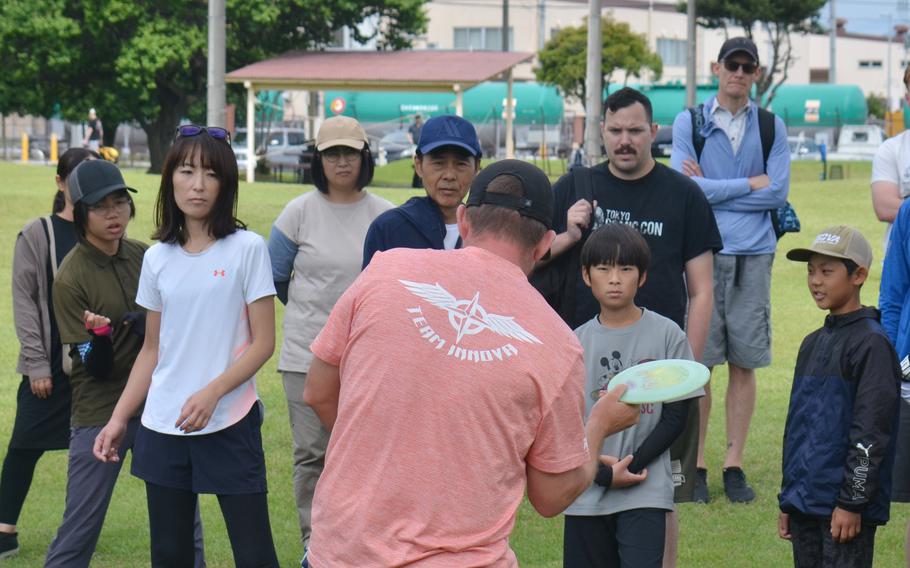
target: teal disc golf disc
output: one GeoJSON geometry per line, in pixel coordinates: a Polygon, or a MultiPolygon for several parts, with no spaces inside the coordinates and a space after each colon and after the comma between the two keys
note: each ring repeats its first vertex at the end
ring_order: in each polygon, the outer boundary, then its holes
{"type": "Polygon", "coordinates": [[[621,372],[610,380],[607,390],[611,391],[622,383],[628,385],[628,390],[619,400],[631,404],[663,402],[683,397],[706,384],[710,376],[710,371],[706,366],[694,361],[678,359],[669,359],[646,362],[629,368],[621,372]]]}

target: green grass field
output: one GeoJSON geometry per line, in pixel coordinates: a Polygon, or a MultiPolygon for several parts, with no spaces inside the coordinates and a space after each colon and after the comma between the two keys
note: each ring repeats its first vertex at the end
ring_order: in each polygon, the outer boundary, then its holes
{"type": "MultiPolygon", "coordinates": [[[[776,498],[780,477],[780,447],[792,371],[799,343],[805,335],[821,324],[824,314],[815,307],[806,290],[804,265],[789,262],[780,253],[775,264],[772,293],[774,365],[759,372],[759,398],[747,449],[745,468],[759,497],[753,504],[734,506],[725,501],[719,481],[724,442],[722,403],[726,380],[725,371],[718,372],[714,380],[715,408],[711,421],[708,454],[712,500],[709,505],[681,505],[680,567],[775,567],[791,565],[789,546],[776,537],[776,498]]],[[[803,234],[785,236],[780,250],[807,243],[814,234],[827,225],[847,222],[866,233],[879,260],[884,226],[873,216],[868,190],[869,164],[850,164],[845,168],[846,180],[818,183],[818,164],[794,165],[790,199],[802,219],[803,234]]],[[[291,442],[283,391],[274,356],[259,374],[259,390],[267,408],[263,434],[268,464],[272,529],[282,566],[296,566],[301,555],[293,494],[291,442]]],[[[0,287],[10,291],[11,257],[16,234],[28,219],[48,213],[55,188],[52,168],[0,164],[0,287]]],[[[65,494],[66,452],[50,452],[40,461],[33,486],[19,523],[21,555],[6,564],[11,567],[38,567],[61,518],[65,494]]],[[[92,566],[117,567],[148,565],[149,542],[144,487],[126,471],[122,472],[92,566]]],[[[562,519],[541,519],[526,503],[520,510],[511,542],[523,567],[560,567],[562,519]]],[[[0,298],[0,437],[3,456],[14,418],[15,394],[20,378],[14,373],[18,346],[14,331],[10,296],[0,298]]],[[[240,215],[255,232],[265,235],[283,205],[305,188],[288,184],[241,185],[240,215]]],[[[234,564],[215,497],[202,497],[208,565],[212,567],[227,567],[234,564]]],[[[876,567],[902,566],[904,532],[910,508],[902,504],[892,509],[893,521],[877,533],[876,567]]],[[[152,206],[159,178],[136,171],[125,171],[127,182],[138,188],[137,215],[129,230],[131,237],[149,240],[152,206]]],[[[876,260],[864,294],[865,304],[876,304],[881,265],[876,260]]],[[[400,166],[387,171],[377,170],[377,181],[388,186],[411,175],[400,166]]],[[[375,192],[398,204],[414,192],[400,189],[379,189],[375,192]]],[[[283,314],[279,304],[278,322],[283,314]]]]}

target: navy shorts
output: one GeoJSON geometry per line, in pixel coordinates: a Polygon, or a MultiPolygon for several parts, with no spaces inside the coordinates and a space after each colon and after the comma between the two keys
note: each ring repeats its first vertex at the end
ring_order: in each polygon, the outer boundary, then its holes
{"type": "Polygon", "coordinates": [[[262,416],[261,403],[257,401],[243,419],[229,427],[209,434],[184,436],[159,433],[141,426],[137,433],[133,449],[131,473],[144,481],[165,487],[184,490],[199,494],[233,495],[262,493],[267,492],[266,472],[261,433],[262,416]]]}
{"type": "Polygon", "coordinates": [[[589,516],[564,515],[564,568],[608,567],[613,568],[662,568],[665,542],[667,510],[654,508],[629,509],[609,515],[589,516]]]}

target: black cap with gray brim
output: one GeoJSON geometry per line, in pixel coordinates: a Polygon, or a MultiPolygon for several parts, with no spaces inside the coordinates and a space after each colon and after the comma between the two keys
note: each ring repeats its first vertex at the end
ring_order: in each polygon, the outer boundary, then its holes
{"type": "Polygon", "coordinates": [[[520,215],[534,219],[544,224],[547,229],[552,229],[554,203],[552,189],[549,179],[543,171],[531,164],[520,160],[506,159],[494,163],[482,169],[473,181],[466,204],[468,207],[486,204],[500,206],[518,211],[520,215]],[[517,178],[523,188],[523,196],[487,192],[487,188],[493,180],[502,175],[508,175],[517,178]]]}
{"type": "Polygon", "coordinates": [[[136,193],[135,189],[127,186],[118,167],[112,163],[105,160],[86,160],[79,164],[70,174],[67,179],[67,183],[71,199],[74,204],[82,202],[88,205],[94,205],[110,194],[121,190],[125,190],[136,193]]]}

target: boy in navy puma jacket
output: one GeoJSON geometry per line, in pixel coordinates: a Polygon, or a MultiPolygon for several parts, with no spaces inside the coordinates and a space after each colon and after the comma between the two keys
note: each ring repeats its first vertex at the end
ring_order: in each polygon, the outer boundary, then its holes
{"type": "Polygon", "coordinates": [[[875,529],[888,521],[895,432],[900,386],[900,373],[896,354],[880,324],[878,309],[862,306],[859,293],[871,267],[872,253],[868,241],[854,228],[839,226],[825,229],[808,249],[793,249],[786,254],[789,260],[808,262],[808,287],[818,308],[829,310],[824,326],[805,338],[798,353],[783,443],[783,477],[779,502],[780,507],[779,536],[792,542],[796,567],[872,567],[875,529]]]}

